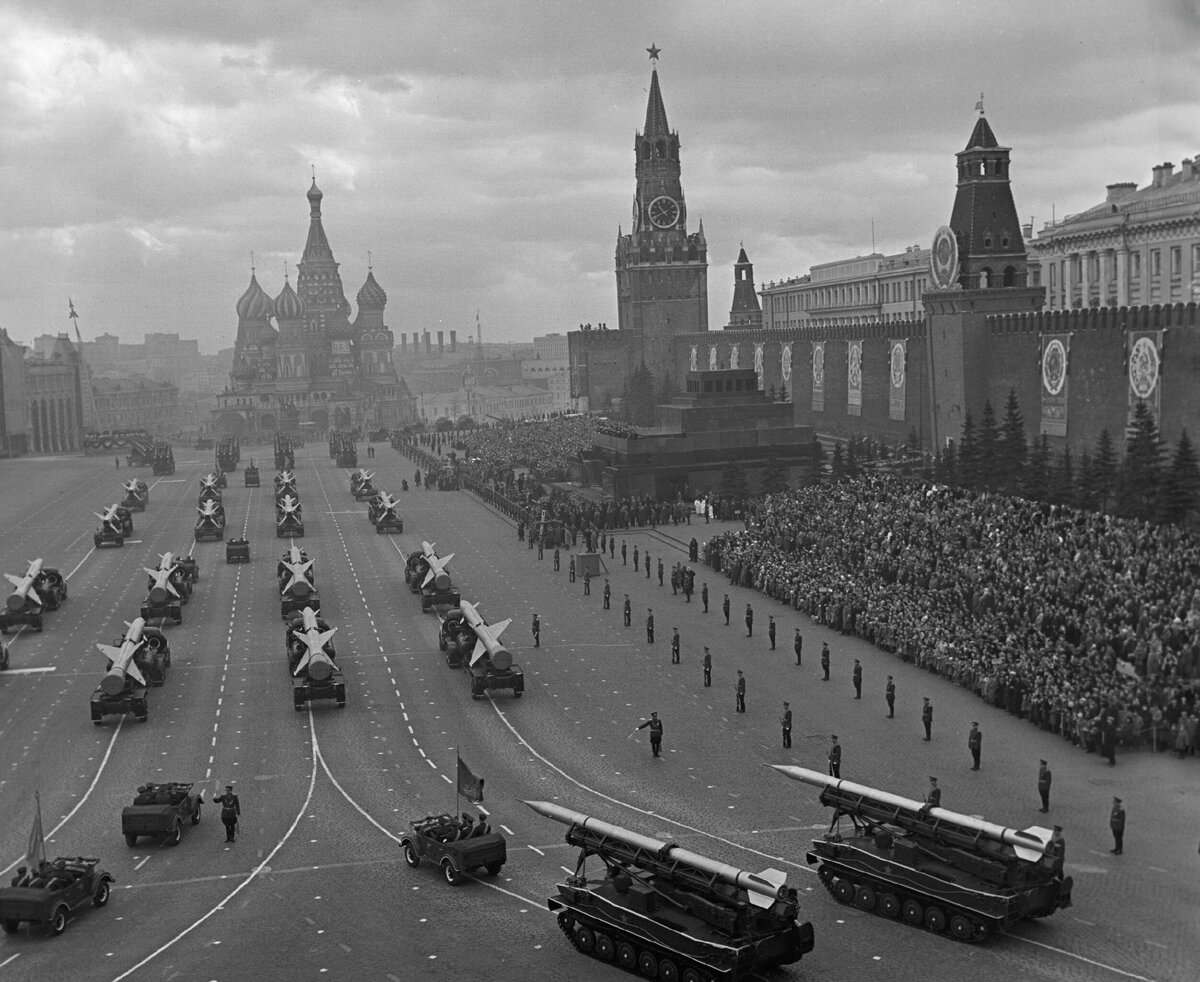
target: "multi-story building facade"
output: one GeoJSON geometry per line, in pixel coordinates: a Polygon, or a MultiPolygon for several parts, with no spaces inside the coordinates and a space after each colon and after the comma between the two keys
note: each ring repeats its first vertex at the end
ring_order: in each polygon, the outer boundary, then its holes
{"type": "Polygon", "coordinates": [[[1108,184],[1106,199],[1092,208],[1046,225],[1029,245],[1041,266],[1040,281],[1046,289],[1048,309],[1153,305],[1200,300],[1200,160],[1184,159],[1178,173],[1170,162],[1152,167],[1150,183],[1140,189],[1134,181],[1108,184]]]}
{"type": "Polygon", "coordinates": [[[178,387],[169,382],[150,379],[143,375],[120,378],[105,377],[93,379],[93,388],[97,432],[143,429],[150,433],[164,437],[174,435],[182,429],[178,387]]]}

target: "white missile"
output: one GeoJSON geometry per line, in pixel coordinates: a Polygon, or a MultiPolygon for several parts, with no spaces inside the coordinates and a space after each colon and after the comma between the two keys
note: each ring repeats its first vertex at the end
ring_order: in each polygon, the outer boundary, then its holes
{"type": "Polygon", "coordinates": [[[104,513],[94,513],[102,522],[107,524],[115,531],[119,532],[121,529],[121,524],[120,519],[117,513],[118,504],[113,504],[105,509],[104,513]]]}
{"type": "Polygon", "coordinates": [[[17,612],[24,608],[27,600],[38,606],[43,604],[33,586],[41,574],[43,560],[39,558],[29,562],[26,574],[20,577],[10,574],[5,574],[5,578],[14,586],[14,591],[7,599],[7,606],[10,611],[17,612]]]}
{"type": "Polygon", "coordinates": [[[603,821],[550,802],[542,801],[525,801],[524,803],[540,814],[564,824],[586,829],[622,842],[658,859],[665,865],[690,867],[746,891],[751,904],[764,909],[771,907],[774,901],[786,899],[786,873],[771,868],[756,874],[603,821]]]}
{"type": "MultiPolygon", "coordinates": [[[[314,560],[289,562],[282,560],[282,564],[290,575],[290,579],[281,589],[281,594],[286,594],[290,592],[295,597],[306,597],[313,588],[312,578],[307,574],[314,564],[314,560]]],[[[299,553],[293,546],[293,553],[299,553]]]]}
{"type": "Polygon", "coordinates": [[[127,623],[127,630],[120,647],[97,643],[97,647],[112,664],[99,685],[106,695],[113,696],[119,695],[124,691],[126,675],[131,676],[139,685],[145,685],[146,681],[136,663],[135,658],[143,643],[144,620],[139,617],[127,623]]]}
{"type": "Polygon", "coordinates": [[[217,486],[218,478],[211,472],[202,477],[200,480],[202,490],[217,490],[217,486]]]}
{"type": "Polygon", "coordinates": [[[471,656],[469,664],[473,666],[486,651],[493,667],[504,672],[512,666],[512,654],[500,642],[501,633],[512,623],[510,618],[490,626],[477,611],[477,605],[473,605],[466,601],[460,601],[460,607],[466,621],[476,635],[477,641],[471,656]]]}
{"type": "Polygon", "coordinates": [[[151,569],[147,567],[142,567],[149,576],[151,581],[148,595],[151,602],[155,604],[163,604],[168,600],[168,596],[180,597],[175,585],[171,583],[170,578],[174,570],[174,567],[155,569],[151,569]]]}
{"type": "Polygon", "coordinates": [[[123,489],[127,492],[132,493],[139,493],[139,482],[136,478],[131,480],[122,484],[123,489]]]}
{"type": "Polygon", "coordinates": [[[293,675],[298,675],[307,668],[309,677],[316,681],[326,681],[333,673],[333,662],[324,651],[324,646],[336,632],[336,627],[324,632],[320,631],[315,612],[307,606],[301,613],[304,628],[292,632],[307,648],[297,665],[293,675]]]}
{"type": "Polygon", "coordinates": [[[424,558],[428,566],[428,571],[422,583],[422,587],[427,586],[432,580],[436,589],[440,591],[450,590],[451,584],[451,578],[445,567],[454,556],[453,552],[444,557],[439,558],[434,550],[434,544],[423,541],[422,546],[424,558]]]}
{"type": "Polygon", "coordinates": [[[208,500],[199,504],[197,509],[201,517],[207,519],[212,519],[214,523],[219,522],[222,516],[223,510],[219,502],[212,500],[208,500]]]}

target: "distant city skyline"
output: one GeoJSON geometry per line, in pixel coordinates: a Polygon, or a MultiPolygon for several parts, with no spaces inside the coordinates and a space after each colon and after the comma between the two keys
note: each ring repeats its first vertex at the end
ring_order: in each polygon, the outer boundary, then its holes
{"type": "Polygon", "coordinates": [[[613,252],[618,226],[628,231],[634,185],[633,133],[642,123],[651,68],[645,48],[656,45],[665,110],[679,136],[689,229],[703,220],[708,243],[710,326],[724,326],[733,294],[733,264],[743,243],[760,284],[802,274],[815,264],[927,242],[948,218],[955,185],[954,156],[972,129],[979,93],[1000,143],[1013,148],[1012,183],[1021,220],[1041,224],[1096,204],[1113,181],[1149,182],[1152,165],[1200,155],[1200,96],[1193,94],[1200,53],[1200,18],[1193,3],[1095,2],[964,4],[621,3],[390,4],[368,0],[343,9],[295,1],[272,5],[105,4],[90,0],[19,0],[0,5],[0,168],[5,186],[0,324],[16,340],[69,331],[67,298],[74,298],[85,342],[109,332],[132,344],[158,331],[197,339],[206,354],[232,345],[253,252],[259,282],[274,296],[303,251],[312,167],[323,191],[325,227],[350,296],[366,276],[370,252],[376,279],[388,294],[387,323],[396,334],[454,329],[465,343],[479,309],[485,341],[528,342],[533,336],[617,320],[613,252]]]}

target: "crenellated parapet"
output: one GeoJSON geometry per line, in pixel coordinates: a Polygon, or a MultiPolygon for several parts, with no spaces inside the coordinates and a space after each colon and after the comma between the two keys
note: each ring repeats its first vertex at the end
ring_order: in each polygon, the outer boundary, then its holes
{"type": "Polygon", "coordinates": [[[1154,305],[1123,307],[1098,307],[1046,310],[1033,313],[1018,313],[992,316],[987,318],[988,331],[991,336],[1016,335],[1072,334],[1084,332],[1147,331],[1175,328],[1196,329],[1200,324],[1200,306],[1193,302],[1167,305],[1154,305]]]}

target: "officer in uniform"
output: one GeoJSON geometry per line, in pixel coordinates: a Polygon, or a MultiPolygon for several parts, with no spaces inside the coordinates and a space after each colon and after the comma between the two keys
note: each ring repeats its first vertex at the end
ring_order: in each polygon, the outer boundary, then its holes
{"type": "Polygon", "coordinates": [[[639,548],[637,544],[635,544],[633,552],[633,564],[636,573],[639,567],[639,548]]]}
{"type": "Polygon", "coordinates": [[[751,604],[747,603],[746,607],[745,620],[748,632],[748,637],[752,637],[753,633],[753,610],[751,604]]]}
{"type": "Polygon", "coordinates": [[[624,596],[623,612],[624,618],[624,627],[631,627],[631,602],[627,592],[624,596]]]}
{"type": "Polygon", "coordinates": [[[583,592],[584,596],[590,596],[590,587],[591,575],[589,569],[585,569],[583,578],[584,588],[583,592]]]}
{"type": "Polygon", "coordinates": [[[792,714],[788,701],[783,701],[784,712],[781,718],[782,734],[782,744],[783,748],[788,749],[792,747],[791,735],[792,725],[792,714]]]}
{"type": "Polygon", "coordinates": [[[622,559],[623,565],[627,565],[627,544],[625,539],[622,539],[621,547],[622,559]]]}
{"type": "Polygon", "coordinates": [[[608,580],[606,577],[603,592],[603,609],[608,610],[611,606],[611,588],[608,580]]]}
{"type": "Polygon", "coordinates": [[[933,776],[929,777],[930,786],[924,797],[924,803],[919,813],[922,817],[926,817],[933,808],[940,807],[941,801],[941,790],[938,785],[938,779],[933,776]]]}
{"type": "Polygon", "coordinates": [[[821,666],[824,673],[823,680],[827,682],[830,678],[830,654],[829,647],[827,642],[823,642],[821,656],[821,666]]]}
{"type": "Polygon", "coordinates": [[[802,662],[803,639],[799,628],[796,627],[793,645],[796,658],[796,665],[800,666],[802,662]]]}
{"type": "Polygon", "coordinates": [[[569,577],[569,583],[574,583],[576,580],[576,568],[574,556],[572,556],[569,561],[569,567],[568,571],[569,577]]]}
{"type": "Polygon", "coordinates": [[[842,756],[842,750],[837,735],[831,735],[831,745],[828,752],[828,769],[829,775],[840,780],[840,768],[842,756]]]}
{"type": "Polygon", "coordinates": [[[654,644],[654,618],[652,608],[648,608],[648,613],[646,621],[646,627],[647,643],[654,644]]]}
{"type": "Polygon", "coordinates": [[[680,664],[680,638],[678,628],[674,626],[672,641],[672,664],[680,664]]]}
{"type": "Polygon", "coordinates": [[[1043,805],[1039,811],[1044,814],[1049,812],[1049,798],[1052,781],[1052,773],[1045,759],[1039,760],[1039,770],[1037,784],[1038,791],[1043,805]]]}
{"type": "Polygon", "coordinates": [[[660,557],[657,562],[657,569],[658,583],[661,588],[664,584],[664,566],[662,558],[660,557]]]}
{"type": "Polygon", "coordinates": [[[712,660],[709,648],[707,646],[704,648],[703,669],[704,687],[711,687],[711,676],[712,660]]]}
{"type": "Polygon", "coordinates": [[[673,595],[677,595],[682,580],[679,563],[675,563],[672,568],[671,575],[671,579],[673,595]]]}
{"type": "Polygon", "coordinates": [[[893,680],[893,676],[888,675],[885,690],[885,697],[889,710],[888,719],[894,718],[895,688],[895,684],[893,680]]]}
{"type": "Polygon", "coordinates": [[[729,626],[730,622],[730,602],[728,594],[725,594],[722,606],[726,626],[729,626]]]}
{"type": "Polygon", "coordinates": [[[861,699],[862,677],[862,668],[859,659],[855,658],[853,673],[853,684],[856,691],[855,699],[861,699]]]}
{"type": "Polygon", "coordinates": [[[931,731],[933,716],[933,711],[932,706],[928,697],[923,697],[923,703],[921,716],[925,731],[924,741],[927,742],[931,741],[931,731]]]}
{"type": "Polygon", "coordinates": [[[645,571],[646,577],[648,580],[651,576],[651,558],[648,550],[645,555],[645,571]]]}
{"type": "Polygon", "coordinates": [[[540,560],[544,559],[544,536],[539,534],[537,542],[538,559],[540,560]]]}
{"type": "Polygon", "coordinates": [[[702,583],[701,598],[704,609],[704,614],[709,612],[708,604],[709,600],[709,594],[706,581],[702,583]]]}
{"type": "Polygon", "coordinates": [[[776,650],[776,625],[773,615],[769,615],[768,634],[770,644],[770,648],[772,651],[776,650]]]}
{"type": "Polygon", "coordinates": [[[540,619],[538,613],[534,611],[532,619],[531,631],[535,642],[535,647],[540,647],[540,619]]]}
{"type": "Polygon", "coordinates": [[[977,722],[972,722],[970,732],[969,730],[968,744],[973,760],[972,770],[979,770],[980,766],[982,735],[977,722]]]}
{"type": "Polygon", "coordinates": [[[238,820],[240,813],[240,800],[233,790],[233,784],[227,784],[223,795],[214,798],[214,804],[221,804],[221,820],[226,829],[227,842],[235,842],[238,820]]]}
{"type": "Polygon", "coordinates": [[[742,671],[738,670],[737,674],[736,691],[736,711],[742,713],[746,713],[745,702],[746,683],[742,671]]]}
{"type": "Polygon", "coordinates": [[[560,571],[560,549],[556,545],[553,555],[553,568],[555,572],[560,571]]]}
{"type": "Polygon", "coordinates": [[[615,536],[609,536],[609,553],[611,559],[615,559],[615,536]]]}
{"type": "Polygon", "coordinates": [[[654,757],[659,757],[661,752],[661,745],[663,729],[663,723],[659,720],[657,712],[652,712],[650,719],[640,724],[638,730],[646,727],[650,727],[650,739],[652,751],[654,757]]]}
{"type": "Polygon", "coordinates": [[[1123,837],[1126,821],[1126,814],[1120,797],[1114,796],[1112,809],[1110,815],[1110,827],[1114,841],[1114,847],[1110,852],[1115,855],[1123,855],[1123,837]]]}

